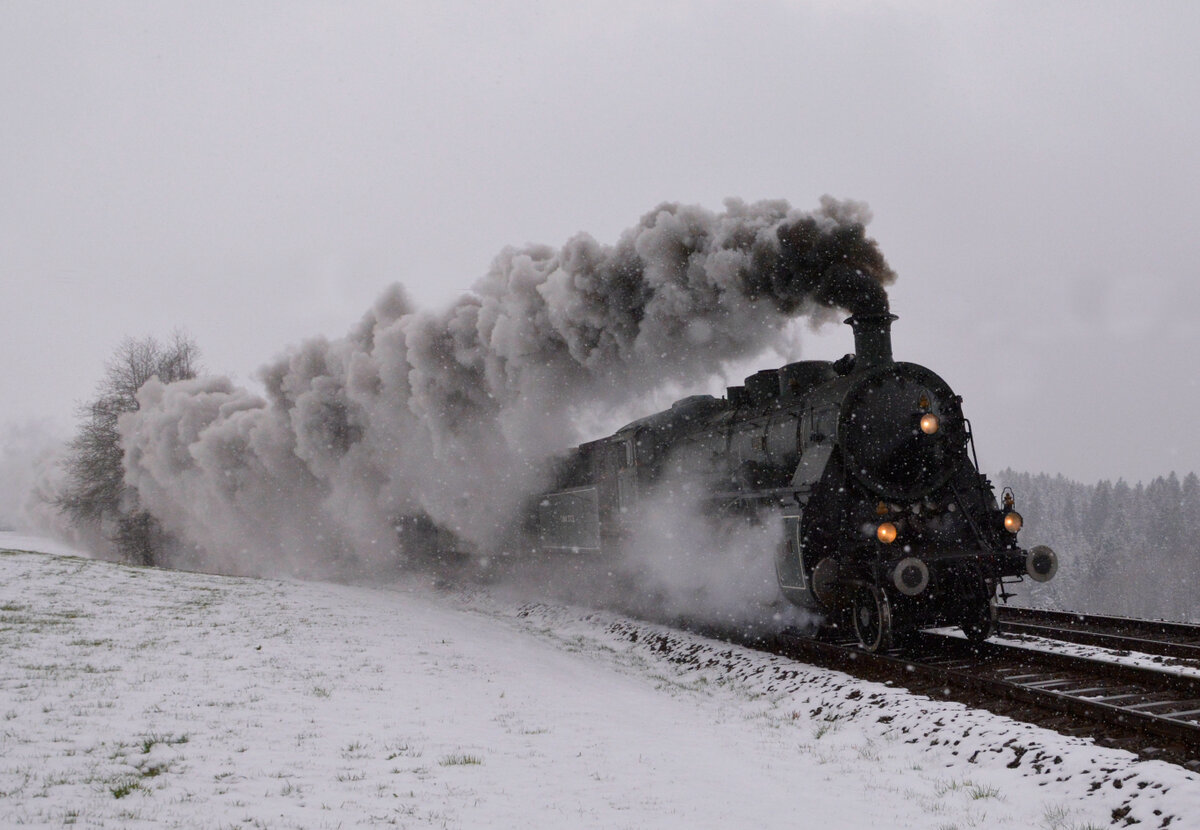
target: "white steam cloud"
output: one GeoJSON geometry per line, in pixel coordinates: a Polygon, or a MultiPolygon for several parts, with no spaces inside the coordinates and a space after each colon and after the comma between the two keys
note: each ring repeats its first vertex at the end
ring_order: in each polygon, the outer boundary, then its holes
{"type": "Polygon", "coordinates": [[[709,378],[727,365],[781,344],[788,321],[836,307],[875,313],[887,307],[883,286],[895,277],[863,227],[870,217],[864,205],[825,198],[813,214],[793,210],[784,202],[727,202],[722,213],[673,204],[661,205],[609,246],[580,233],[560,249],[538,246],[504,250],[472,291],[441,312],[414,310],[400,286],[390,287],[347,338],[311,340],[262,370],[266,399],[219,378],[145,385],[139,394],[140,410],[121,419],[127,477],[144,504],[181,543],[170,564],[235,572],[318,573],[331,567],[380,565],[397,558],[396,522],[403,516],[424,516],[480,552],[496,551],[506,544],[528,497],[548,485],[549,458],[580,438],[575,426],[583,416],[626,403],[663,385],[709,378]]]}
{"type": "Polygon", "coordinates": [[[27,530],[42,524],[41,510],[46,500],[36,497],[48,487],[47,473],[54,471],[58,453],[63,443],[63,436],[46,425],[34,422],[4,424],[0,429],[0,530],[27,530]]]}
{"type": "Polygon", "coordinates": [[[802,628],[813,624],[818,618],[782,602],[776,581],[775,553],[783,542],[783,525],[779,513],[733,518],[715,516],[703,509],[699,489],[677,479],[663,482],[644,504],[618,566],[623,578],[638,588],[614,597],[605,605],[624,607],[640,616],[744,630],[786,625],[802,628]]]}

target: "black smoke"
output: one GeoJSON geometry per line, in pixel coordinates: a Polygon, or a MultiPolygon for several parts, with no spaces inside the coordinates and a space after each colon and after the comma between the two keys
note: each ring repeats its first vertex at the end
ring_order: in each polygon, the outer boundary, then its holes
{"type": "Polygon", "coordinates": [[[825,197],[811,214],[794,210],[785,201],[727,202],[722,213],[679,204],[660,204],[610,246],[581,233],[559,248],[538,245],[503,250],[472,290],[441,311],[415,309],[399,285],[390,287],[348,336],[339,340],[311,339],[261,370],[265,398],[218,377],[142,388],[140,410],[121,419],[128,481],[164,526],[183,542],[176,563],[239,572],[319,571],[328,563],[376,563],[396,557],[398,518],[420,515],[480,553],[502,546],[527,497],[546,485],[549,458],[581,438],[576,425],[596,411],[629,404],[665,384],[696,383],[787,341],[787,325],[798,316],[820,317],[835,307],[858,313],[888,309],[884,286],[896,277],[864,229],[870,215],[864,205],[825,197]]]}

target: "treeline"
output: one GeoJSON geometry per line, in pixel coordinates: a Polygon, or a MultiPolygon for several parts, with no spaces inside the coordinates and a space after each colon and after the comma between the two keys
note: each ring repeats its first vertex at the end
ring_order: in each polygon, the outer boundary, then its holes
{"type": "Polygon", "coordinates": [[[1022,545],[1048,544],[1060,555],[1060,572],[1050,583],[1022,589],[1035,605],[1092,613],[1200,621],[1200,478],[1193,472],[1180,479],[1174,472],[1145,484],[1130,485],[1123,480],[1087,485],[1058,476],[1036,475],[1005,470],[996,477],[998,486],[1012,487],[1026,525],[1021,534],[1022,545]]]}
{"type": "Polygon", "coordinates": [[[91,399],[78,407],[79,428],[62,461],[63,479],[48,499],[64,515],[77,533],[99,545],[98,553],[109,554],[122,561],[144,565],[163,564],[164,551],[175,543],[161,528],[156,518],[143,508],[137,490],[126,483],[119,427],[120,416],[138,409],[137,391],[153,376],[166,383],[195,378],[199,371],[199,350],[192,338],[179,331],[165,344],[151,337],[123,340],[105,364],[105,371],[91,399]]]}

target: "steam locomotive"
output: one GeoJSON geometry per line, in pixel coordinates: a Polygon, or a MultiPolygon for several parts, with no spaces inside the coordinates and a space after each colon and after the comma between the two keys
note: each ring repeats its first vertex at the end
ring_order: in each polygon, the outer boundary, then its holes
{"type": "Polygon", "coordinates": [[[856,352],[835,362],[805,361],[755,373],[721,398],[700,394],[676,402],[669,410],[635,421],[610,436],[581,445],[565,457],[553,488],[540,496],[531,511],[532,534],[542,550],[604,555],[618,552],[637,521],[646,495],[674,476],[698,483],[706,515],[780,517],[784,536],[775,556],[775,573],[783,599],[822,614],[826,620],[852,628],[865,650],[888,650],[922,627],[959,626],[971,641],[984,641],[994,629],[997,599],[1007,581],[1052,579],[1058,567],[1056,554],[1045,545],[1023,550],[1016,541],[1023,522],[1010,489],[998,501],[991,481],[979,471],[970,424],[963,416],[960,398],[936,373],[921,365],[893,361],[890,328],[896,317],[884,308],[850,316],[856,352]]]}

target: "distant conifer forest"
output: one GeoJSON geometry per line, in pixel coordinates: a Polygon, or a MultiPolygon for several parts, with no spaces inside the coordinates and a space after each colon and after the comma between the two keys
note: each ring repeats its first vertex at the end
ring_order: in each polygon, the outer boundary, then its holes
{"type": "Polygon", "coordinates": [[[1034,606],[1091,613],[1200,622],[1200,478],[1191,472],[1181,480],[1175,473],[1131,486],[1123,480],[1086,485],[1058,476],[1028,474],[1006,469],[995,478],[998,487],[1011,487],[1016,495],[1016,507],[1025,520],[1021,536],[1022,547],[1046,543],[1060,555],[1060,569],[1055,579],[1045,584],[1027,583],[1016,591],[1034,606]]]}

